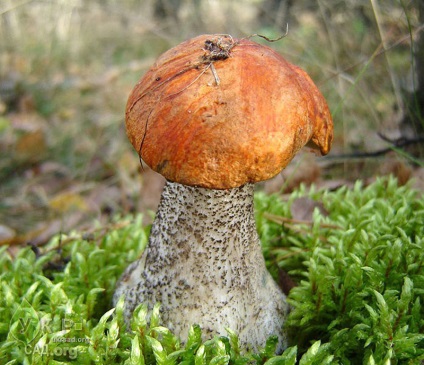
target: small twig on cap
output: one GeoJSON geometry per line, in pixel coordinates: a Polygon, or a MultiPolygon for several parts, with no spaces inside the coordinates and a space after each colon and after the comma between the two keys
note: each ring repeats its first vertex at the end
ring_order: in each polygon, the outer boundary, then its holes
{"type": "Polygon", "coordinates": [[[272,39],[260,34],[253,34],[245,38],[248,39],[255,37],[259,37],[264,39],[268,42],[276,42],[284,38],[288,35],[289,27],[288,23],[287,22],[286,29],[286,30],[284,34],[277,38],[273,39],[272,39]]]}
{"type": "MultiPolygon", "coordinates": [[[[163,80],[158,77],[157,81],[161,81],[149,90],[142,93],[135,99],[129,107],[126,113],[130,113],[136,104],[145,96],[157,90],[164,85],[189,71],[200,68],[200,66],[204,66],[200,73],[187,85],[180,90],[166,96],[164,99],[168,99],[181,93],[186,90],[195,83],[205,74],[208,69],[211,69],[215,82],[216,86],[220,85],[221,81],[214,65],[214,62],[225,60],[230,57],[230,54],[233,48],[240,45],[240,41],[235,41],[231,35],[227,34],[219,34],[217,39],[208,39],[205,41],[203,49],[205,52],[199,61],[183,69],[163,80]],[[226,42],[223,38],[229,38],[226,42]]],[[[253,34],[243,39],[249,39],[256,36],[264,39],[269,42],[276,42],[287,36],[288,32],[288,25],[287,23],[286,32],[276,39],[272,39],[260,34],[253,34]]],[[[141,154],[147,131],[147,124],[152,111],[151,111],[147,118],[144,134],[138,152],[142,169],[144,170],[142,163],[141,154]]]]}
{"type": "Polygon", "coordinates": [[[213,64],[213,62],[211,62],[210,65],[212,73],[215,79],[216,84],[217,86],[220,85],[220,80],[215,68],[213,64]]]}

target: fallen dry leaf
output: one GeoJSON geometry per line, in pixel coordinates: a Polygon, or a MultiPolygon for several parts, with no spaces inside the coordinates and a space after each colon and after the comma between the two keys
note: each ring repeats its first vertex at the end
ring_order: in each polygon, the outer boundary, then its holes
{"type": "Polygon", "coordinates": [[[12,240],[16,235],[16,231],[11,228],[5,225],[0,224],[0,244],[1,246],[2,242],[6,242],[12,240]]]}
{"type": "Polygon", "coordinates": [[[412,173],[411,180],[412,178],[412,187],[423,192],[424,192],[424,167],[418,167],[420,168],[416,168],[412,173]]]}
{"type": "Polygon", "coordinates": [[[62,214],[67,212],[74,211],[87,211],[88,207],[86,203],[84,198],[78,193],[74,192],[68,192],[62,192],[56,195],[49,200],[48,204],[51,209],[56,213],[62,214]]]}
{"type": "Polygon", "coordinates": [[[294,200],[291,205],[290,209],[292,217],[295,220],[312,221],[315,209],[318,209],[321,215],[326,216],[329,214],[325,209],[323,204],[312,199],[307,197],[301,197],[294,200]]]}
{"type": "Polygon", "coordinates": [[[399,156],[394,153],[388,155],[386,159],[381,163],[379,170],[379,175],[392,175],[397,178],[400,185],[404,185],[411,179],[413,171],[412,167],[405,162],[404,160],[399,158],[399,156]]]}
{"type": "Polygon", "coordinates": [[[264,191],[269,194],[277,192],[290,193],[302,184],[306,184],[308,186],[319,182],[321,174],[321,168],[318,163],[314,154],[306,152],[300,154],[279,174],[273,178],[263,183],[264,191]]]}
{"type": "Polygon", "coordinates": [[[45,157],[47,150],[47,145],[45,135],[43,131],[40,129],[35,131],[26,133],[17,139],[15,146],[15,152],[16,156],[20,161],[24,161],[32,163],[41,161],[45,157]]]}

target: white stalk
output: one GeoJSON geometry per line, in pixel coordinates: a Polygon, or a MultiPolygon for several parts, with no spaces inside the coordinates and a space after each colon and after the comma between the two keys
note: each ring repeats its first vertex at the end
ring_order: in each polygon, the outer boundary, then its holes
{"type": "Polygon", "coordinates": [[[136,306],[141,303],[147,303],[151,309],[156,302],[161,303],[161,316],[164,324],[183,339],[187,338],[189,327],[193,324],[198,324],[203,328],[204,339],[219,335],[226,335],[225,327],[238,332],[242,348],[247,349],[249,343],[254,351],[265,345],[266,339],[273,334],[280,338],[278,349],[280,352],[286,345],[282,327],[288,312],[288,306],[284,295],[277,286],[266,269],[256,228],[253,203],[253,184],[248,184],[241,187],[227,190],[216,190],[186,186],[176,183],[166,182],[156,217],[152,227],[148,246],[141,259],[130,266],[123,275],[115,293],[115,303],[123,293],[125,297],[127,321],[136,306]]]}

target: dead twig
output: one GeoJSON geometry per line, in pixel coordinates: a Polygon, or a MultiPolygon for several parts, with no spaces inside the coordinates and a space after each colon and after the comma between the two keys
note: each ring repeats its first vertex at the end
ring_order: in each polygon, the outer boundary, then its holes
{"type": "Polygon", "coordinates": [[[253,34],[245,38],[245,39],[249,39],[255,37],[259,37],[265,39],[266,41],[271,43],[276,42],[286,37],[287,36],[289,31],[289,26],[287,22],[286,26],[286,30],[284,34],[274,39],[272,39],[260,34],[253,34]]]}
{"type": "Polygon", "coordinates": [[[373,158],[381,156],[393,151],[397,149],[402,149],[402,150],[406,147],[416,144],[423,143],[424,141],[424,137],[419,137],[411,139],[405,138],[401,138],[394,140],[390,139],[382,134],[378,132],[378,136],[385,141],[391,144],[389,147],[374,151],[368,152],[356,152],[344,154],[332,155],[327,156],[325,160],[337,160],[363,158],[373,158]]]}
{"type": "Polygon", "coordinates": [[[84,232],[64,238],[62,236],[62,232],[60,235],[59,241],[57,246],[49,248],[41,254],[46,254],[52,251],[56,251],[62,249],[64,245],[74,242],[77,240],[93,241],[97,239],[102,238],[109,232],[113,230],[118,230],[127,227],[132,223],[129,221],[123,221],[98,228],[89,229],[84,232]],[[101,237],[95,237],[98,233],[101,237]]]}
{"type": "MultiPolygon", "coordinates": [[[[315,223],[312,221],[301,220],[293,219],[268,213],[264,213],[263,216],[267,219],[275,223],[283,225],[302,225],[313,226],[315,223]]],[[[335,229],[341,229],[339,230],[345,229],[342,227],[337,225],[331,224],[320,223],[320,227],[324,228],[335,229]]]]}

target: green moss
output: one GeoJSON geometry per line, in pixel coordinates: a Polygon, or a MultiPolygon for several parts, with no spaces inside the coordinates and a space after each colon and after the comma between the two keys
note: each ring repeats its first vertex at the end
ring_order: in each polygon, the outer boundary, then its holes
{"type": "MultiPolygon", "coordinates": [[[[311,192],[310,196],[324,204],[328,216],[324,217],[315,212],[313,227],[304,227],[302,236],[291,230],[276,226],[267,228],[267,237],[280,235],[280,245],[273,245],[268,248],[280,266],[284,267],[300,284],[290,292],[290,302],[293,307],[287,326],[292,335],[291,339],[301,350],[305,350],[315,339],[328,343],[335,363],[350,364],[374,363],[385,364],[388,359],[397,363],[419,363],[419,359],[424,359],[424,310],[422,306],[424,296],[424,198],[407,187],[398,187],[394,179],[380,180],[365,188],[358,182],[351,190],[344,188],[334,192],[311,192]]],[[[290,199],[303,194],[297,191],[290,199]]],[[[280,212],[287,213],[286,208],[282,207],[280,212]]]]}
{"type": "Polygon", "coordinates": [[[202,342],[200,328],[193,324],[186,344],[161,325],[158,306],[150,314],[144,305],[135,311],[131,325],[132,331],[127,331],[123,319],[123,302],[111,309],[111,299],[116,281],[126,266],[140,255],[147,241],[148,227],[142,227],[140,217],[121,219],[105,231],[86,237],[74,233],[67,237],[56,237],[37,254],[30,248],[22,248],[13,259],[4,247],[0,251],[0,358],[4,364],[58,364],[65,363],[92,364],[96,363],[119,364],[303,364],[418,364],[424,357],[424,197],[407,187],[399,187],[393,179],[382,179],[365,188],[358,182],[353,189],[342,188],[334,192],[299,189],[284,203],[280,197],[256,194],[257,223],[269,269],[277,275],[279,267],[285,269],[298,284],[290,293],[289,299],[293,308],[287,324],[292,344],[281,356],[274,356],[275,338],[270,338],[259,354],[246,354],[239,351],[237,334],[228,329],[228,335],[202,342]],[[303,195],[323,203],[328,214],[324,215],[315,210],[312,224],[303,223],[277,224],[268,219],[267,214],[290,217],[290,204],[303,195]]]}

